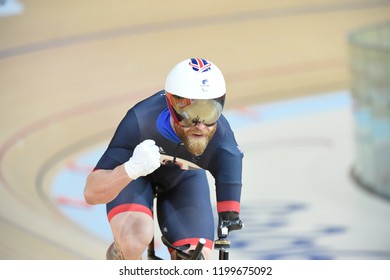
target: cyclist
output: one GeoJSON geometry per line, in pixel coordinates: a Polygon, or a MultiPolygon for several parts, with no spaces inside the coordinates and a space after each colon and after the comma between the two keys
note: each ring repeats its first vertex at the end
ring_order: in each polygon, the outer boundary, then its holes
{"type": "MultiPolygon", "coordinates": [[[[215,180],[219,225],[223,222],[230,222],[233,230],[239,221],[241,188],[242,162],[243,154],[237,144],[229,123],[222,114],[225,100],[226,88],[224,77],[219,68],[208,60],[199,58],[190,58],[179,63],[171,70],[166,79],[165,90],[160,91],[140,102],[130,109],[120,123],[108,147],[87,179],[84,194],[86,201],[90,204],[106,204],[107,214],[114,239],[106,254],[106,259],[140,259],[154,235],[153,208],[154,197],[157,197],[157,214],[160,230],[170,243],[176,246],[191,244],[192,248],[196,245],[199,238],[205,238],[207,242],[203,250],[204,257],[208,259],[212,250],[214,237],[214,222],[206,170],[208,170],[215,180]]],[[[175,260],[175,255],[171,251],[171,257],[175,260]]]]}

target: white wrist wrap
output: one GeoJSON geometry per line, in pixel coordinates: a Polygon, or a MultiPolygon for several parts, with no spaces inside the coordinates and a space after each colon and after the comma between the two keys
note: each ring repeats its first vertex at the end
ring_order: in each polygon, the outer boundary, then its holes
{"type": "Polygon", "coordinates": [[[128,176],[134,180],[135,180],[140,176],[136,170],[134,170],[130,162],[131,161],[127,161],[124,165],[125,170],[128,176]]]}
{"type": "Polygon", "coordinates": [[[148,139],[137,145],[134,151],[133,155],[124,165],[127,175],[134,180],[141,176],[145,176],[151,173],[155,170],[160,166],[160,157],[159,148],[155,144],[153,140],[148,139]]]}

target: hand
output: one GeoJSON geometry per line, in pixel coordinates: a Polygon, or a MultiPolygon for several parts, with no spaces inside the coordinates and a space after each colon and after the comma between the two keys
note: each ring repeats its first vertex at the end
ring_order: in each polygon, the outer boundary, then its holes
{"type": "Polygon", "coordinates": [[[151,173],[155,170],[160,166],[160,157],[159,148],[155,145],[155,141],[148,139],[137,145],[133,153],[133,155],[124,165],[126,172],[131,179],[135,180],[141,176],[145,176],[151,173]]]}
{"type": "Polygon", "coordinates": [[[226,238],[228,235],[230,231],[242,229],[244,225],[240,218],[238,213],[233,211],[229,211],[225,212],[221,212],[217,215],[219,216],[218,223],[218,238],[226,238]]]}

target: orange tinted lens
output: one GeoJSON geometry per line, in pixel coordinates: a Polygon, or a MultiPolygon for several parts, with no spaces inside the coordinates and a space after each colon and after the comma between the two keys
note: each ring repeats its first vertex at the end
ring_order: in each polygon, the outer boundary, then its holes
{"type": "Polygon", "coordinates": [[[175,116],[181,126],[188,127],[196,125],[202,123],[207,126],[211,126],[215,124],[220,116],[224,105],[224,96],[220,98],[212,99],[193,99],[183,98],[167,93],[167,96],[172,107],[174,111],[175,116]]]}
{"type": "Polygon", "coordinates": [[[171,103],[175,110],[180,111],[184,108],[190,105],[191,104],[191,100],[186,98],[182,98],[171,95],[171,103]]]}

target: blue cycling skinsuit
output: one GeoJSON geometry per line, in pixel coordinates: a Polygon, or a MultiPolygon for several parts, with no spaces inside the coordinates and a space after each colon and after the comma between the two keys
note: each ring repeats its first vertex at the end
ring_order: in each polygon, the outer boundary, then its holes
{"type": "Polygon", "coordinates": [[[153,217],[153,202],[155,196],[157,201],[156,205],[158,221],[161,231],[171,244],[178,246],[186,244],[195,245],[200,237],[206,238],[206,247],[212,249],[214,237],[214,218],[210,198],[209,182],[205,170],[209,171],[214,178],[218,212],[231,211],[240,212],[240,201],[242,181],[242,164],[243,154],[237,144],[233,133],[227,120],[223,115],[219,118],[214,136],[210,141],[204,153],[200,156],[194,156],[187,150],[170,125],[170,115],[163,90],[140,102],[130,109],[120,123],[110,143],[95,168],[110,170],[128,161],[137,145],[146,139],[153,139],[159,148],[161,156],[161,166],[151,174],[132,181],[120,192],[116,198],[107,204],[107,214],[110,221],[116,214],[128,211],[136,211],[145,213],[153,217]]]}

